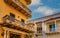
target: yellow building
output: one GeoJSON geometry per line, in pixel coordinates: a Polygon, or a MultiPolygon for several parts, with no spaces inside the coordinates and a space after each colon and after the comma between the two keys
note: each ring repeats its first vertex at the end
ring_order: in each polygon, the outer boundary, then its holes
{"type": "Polygon", "coordinates": [[[59,13],[57,14],[56,14],[48,16],[41,18],[40,18],[33,20],[28,21],[28,24],[33,24],[35,29],[35,34],[34,32],[33,38],[60,38],[60,13],[59,13]]]}
{"type": "Polygon", "coordinates": [[[26,19],[30,18],[31,16],[31,11],[27,8],[27,4],[28,6],[31,2],[31,0],[0,0],[0,38],[29,38],[34,31],[34,28],[26,24],[26,19]]]}

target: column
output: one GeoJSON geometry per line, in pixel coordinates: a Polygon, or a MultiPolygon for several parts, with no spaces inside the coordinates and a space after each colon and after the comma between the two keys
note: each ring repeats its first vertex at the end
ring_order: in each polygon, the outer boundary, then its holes
{"type": "Polygon", "coordinates": [[[36,23],[34,23],[35,27],[34,28],[36,34],[37,31],[37,27],[36,23]]]}
{"type": "Polygon", "coordinates": [[[56,19],[55,21],[55,31],[57,31],[57,25],[56,27],[57,23],[56,25],[56,19]]]}
{"type": "Polygon", "coordinates": [[[9,38],[9,31],[7,31],[7,38],[9,38]]]}
{"type": "Polygon", "coordinates": [[[42,38],[46,38],[46,33],[45,35],[46,27],[45,22],[42,22],[42,38]]]}
{"type": "Polygon", "coordinates": [[[34,27],[35,32],[32,38],[38,38],[36,36],[37,30],[37,26],[35,22],[34,23],[35,26],[34,27]]]}
{"type": "Polygon", "coordinates": [[[23,34],[21,34],[21,38],[25,38],[25,35],[23,34]]]}
{"type": "Polygon", "coordinates": [[[7,32],[8,31],[4,30],[4,38],[7,38],[7,32]]]}

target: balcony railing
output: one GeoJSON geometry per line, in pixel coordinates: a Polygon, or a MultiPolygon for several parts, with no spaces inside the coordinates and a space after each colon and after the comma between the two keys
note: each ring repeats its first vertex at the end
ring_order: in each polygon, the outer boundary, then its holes
{"type": "Polygon", "coordinates": [[[21,8],[22,9],[25,11],[24,14],[25,12],[30,15],[31,15],[31,10],[29,9],[22,3],[18,0],[5,0],[6,3],[8,3],[16,8],[21,12],[21,8]]]}
{"type": "Polygon", "coordinates": [[[58,27],[54,29],[56,30],[54,31],[45,31],[45,33],[50,34],[55,34],[60,33],[60,27],[58,27]]]}
{"type": "Polygon", "coordinates": [[[33,30],[35,29],[30,26],[26,24],[21,22],[21,21],[18,20],[13,18],[14,17],[9,16],[3,17],[2,21],[4,22],[2,23],[12,24],[13,27],[13,25],[19,27],[23,29],[25,29],[29,31],[35,31],[33,30]]]}
{"type": "Polygon", "coordinates": [[[31,12],[31,10],[29,9],[19,1],[12,0],[13,2],[25,10],[29,12],[31,12]]]}

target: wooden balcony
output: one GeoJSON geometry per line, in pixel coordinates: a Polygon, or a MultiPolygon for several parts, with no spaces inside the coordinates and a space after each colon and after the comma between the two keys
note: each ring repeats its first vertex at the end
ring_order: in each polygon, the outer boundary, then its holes
{"type": "Polygon", "coordinates": [[[1,24],[5,27],[11,28],[23,31],[30,33],[33,33],[34,32],[34,28],[31,28],[33,27],[26,25],[28,24],[25,24],[20,21],[9,16],[7,16],[3,18],[0,22],[0,24],[1,24]]]}
{"type": "Polygon", "coordinates": [[[16,9],[27,16],[28,16],[29,19],[31,16],[31,10],[29,9],[23,4],[18,0],[4,0],[5,2],[16,9]]]}

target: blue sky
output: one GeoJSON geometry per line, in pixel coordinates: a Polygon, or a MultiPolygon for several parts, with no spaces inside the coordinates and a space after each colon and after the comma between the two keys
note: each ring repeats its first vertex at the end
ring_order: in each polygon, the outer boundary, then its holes
{"type": "Polygon", "coordinates": [[[28,19],[31,20],[39,18],[50,15],[58,13],[60,13],[60,0],[32,0],[32,2],[28,7],[32,12],[32,18],[28,19]]]}

